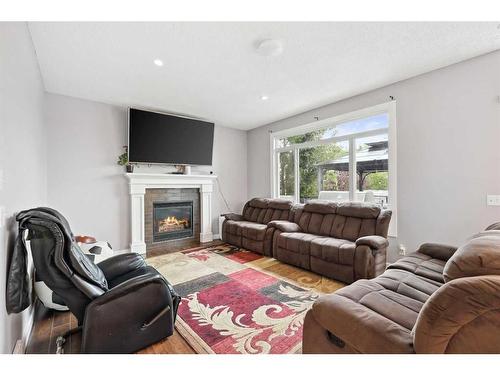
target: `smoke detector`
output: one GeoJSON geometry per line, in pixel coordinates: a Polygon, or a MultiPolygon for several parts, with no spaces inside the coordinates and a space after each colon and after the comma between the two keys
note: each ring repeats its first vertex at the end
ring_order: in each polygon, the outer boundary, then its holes
{"type": "Polygon", "coordinates": [[[265,39],[260,41],[256,45],[256,50],[259,55],[267,57],[274,57],[278,56],[283,52],[284,46],[283,42],[277,39],[265,39]]]}

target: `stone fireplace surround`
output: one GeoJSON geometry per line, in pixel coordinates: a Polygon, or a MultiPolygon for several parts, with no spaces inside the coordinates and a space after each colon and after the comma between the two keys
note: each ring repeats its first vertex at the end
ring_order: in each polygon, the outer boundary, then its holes
{"type": "MultiPolygon", "coordinates": [[[[199,210],[193,210],[199,212],[199,242],[209,242],[213,240],[212,225],[212,209],[211,205],[214,180],[216,179],[216,175],[186,175],[164,174],[127,173],[125,175],[128,180],[131,203],[131,239],[130,250],[145,255],[147,246],[146,241],[146,225],[147,215],[145,215],[145,202],[146,190],[153,189],[158,189],[162,190],[169,189],[177,189],[170,192],[177,192],[171,197],[181,197],[183,193],[180,192],[185,189],[197,189],[199,193],[199,210]]],[[[159,243],[168,248],[169,242],[159,243]]],[[[157,195],[162,192],[153,192],[153,196],[157,195]]],[[[168,199],[168,194],[163,197],[168,199]]],[[[197,232],[195,227],[195,236],[197,232]]]]}

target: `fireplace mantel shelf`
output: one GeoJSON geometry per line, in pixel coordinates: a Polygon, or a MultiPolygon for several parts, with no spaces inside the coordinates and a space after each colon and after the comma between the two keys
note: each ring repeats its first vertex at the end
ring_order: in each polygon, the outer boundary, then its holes
{"type": "Polygon", "coordinates": [[[130,179],[149,177],[160,178],[180,178],[178,179],[185,178],[191,179],[196,178],[215,178],[218,176],[211,174],[183,174],[163,173],[125,173],[126,176],[130,179]]]}
{"type": "Polygon", "coordinates": [[[209,242],[213,240],[211,206],[213,187],[214,182],[217,176],[213,175],[154,174],[142,173],[126,173],[125,176],[128,180],[131,199],[131,242],[130,247],[132,252],[136,252],[144,254],[146,250],[144,227],[145,220],[144,215],[144,196],[147,189],[176,188],[198,188],[200,192],[200,225],[201,229],[200,238],[200,242],[209,242]]]}

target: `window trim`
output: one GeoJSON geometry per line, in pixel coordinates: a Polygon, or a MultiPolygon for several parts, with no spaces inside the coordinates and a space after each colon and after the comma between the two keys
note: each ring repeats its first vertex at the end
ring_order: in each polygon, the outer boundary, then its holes
{"type": "MultiPolygon", "coordinates": [[[[388,196],[390,204],[388,206],[392,211],[392,219],[389,228],[389,237],[397,237],[397,141],[396,118],[396,100],[350,112],[287,129],[278,131],[270,131],[270,171],[271,195],[275,198],[279,196],[278,187],[278,152],[293,151],[294,157],[295,189],[294,194],[294,202],[299,193],[300,179],[298,156],[300,149],[307,148],[344,141],[349,141],[349,150],[356,145],[354,143],[356,138],[362,138],[387,133],[388,137],[389,151],[388,150],[389,166],[388,196]],[[383,113],[387,113],[389,118],[388,129],[378,129],[347,135],[329,138],[324,140],[312,141],[290,146],[280,148],[275,146],[278,139],[291,136],[299,135],[316,130],[332,127],[347,122],[377,115],[383,113]]],[[[350,152],[350,162],[349,166],[350,178],[350,184],[349,195],[351,201],[353,199],[356,187],[356,176],[353,172],[355,167],[354,153],[350,152]]]]}

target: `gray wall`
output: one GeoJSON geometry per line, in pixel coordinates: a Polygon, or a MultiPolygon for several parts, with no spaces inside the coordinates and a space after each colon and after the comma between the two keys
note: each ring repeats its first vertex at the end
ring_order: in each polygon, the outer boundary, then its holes
{"type": "Polygon", "coordinates": [[[0,23],[0,181],[0,205],[4,210],[7,219],[0,231],[0,353],[11,353],[16,340],[28,333],[31,310],[26,310],[21,314],[7,315],[5,307],[5,288],[7,253],[12,248],[17,229],[13,217],[19,210],[46,204],[46,179],[45,136],[43,126],[43,87],[31,39],[25,23],[0,23]]]}
{"type": "Polygon", "coordinates": [[[248,136],[248,196],[270,196],[269,130],[280,130],[312,122],[315,115],[323,119],[388,101],[391,94],[397,101],[397,140],[398,238],[392,241],[390,259],[395,259],[397,242],[403,244],[411,251],[424,241],[434,241],[455,244],[459,244],[471,234],[500,219],[500,207],[486,206],[486,194],[500,194],[500,101],[500,51],[489,54],[438,70],[310,111],[249,131],[248,136]]]}
{"type": "MultiPolygon", "coordinates": [[[[126,142],[127,113],[125,108],[52,94],[46,94],[46,121],[48,132],[48,204],[61,211],[69,220],[75,233],[87,234],[110,241],[114,249],[120,250],[129,248],[130,238],[130,207],[127,181],[124,176],[124,168],[116,165],[117,158],[126,142]]],[[[219,176],[220,186],[229,203],[231,210],[241,210],[247,196],[246,149],[246,132],[222,127],[215,126],[213,166],[194,169],[192,173],[208,173],[212,170],[219,176]]],[[[218,233],[218,214],[229,211],[223,202],[217,186],[215,186],[213,205],[213,232],[218,233]]],[[[165,172],[173,168],[142,166],[135,171],[146,173],[165,172]]]]}

